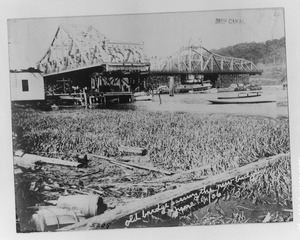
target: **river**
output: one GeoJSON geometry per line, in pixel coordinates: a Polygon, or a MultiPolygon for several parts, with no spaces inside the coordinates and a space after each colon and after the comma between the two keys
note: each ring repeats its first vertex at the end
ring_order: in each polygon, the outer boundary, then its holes
{"type": "Polygon", "coordinates": [[[262,95],[276,100],[277,102],[252,104],[213,104],[208,101],[208,99],[213,99],[222,96],[234,96],[238,94],[237,92],[219,93],[176,94],[172,97],[167,94],[161,95],[161,105],[158,95],[154,95],[152,101],[137,101],[131,104],[123,104],[111,106],[109,107],[113,109],[159,111],[181,112],[202,113],[209,114],[218,113],[223,114],[246,115],[265,116],[274,118],[283,117],[288,117],[288,106],[287,102],[288,97],[287,90],[283,90],[281,85],[279,86],[265,86],[262,90],[262,95]]]}

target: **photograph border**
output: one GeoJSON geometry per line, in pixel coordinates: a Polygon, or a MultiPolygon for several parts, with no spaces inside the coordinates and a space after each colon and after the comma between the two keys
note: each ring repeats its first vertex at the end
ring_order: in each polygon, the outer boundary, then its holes
{"type": "Polygon", "coordinates": [[[299,146],[300,118],[298,89],[300,89],[300,83],[298,75],[299,44],[300,40],[298,32],[300,28],[299,5],[296,0],[287,2],[282,0],[266,1],[253,1],[249,2],[236,0],[232,1],[206,1],[202,2],[196,1],[164,1],[163,6],[160,0],[150,1],[143,1],[133,0],[124,2],[118,1],[97,1],[93,0],[85,2],[77,0],[73,1],[54,2],[47,0],[43,1],[25,0],[6,0],[1,3],[1,53],[1,72],[4,94],[1,95],[1,131],[2,135],[1,144],[3,166],[0,176],[4,189],[1,195],[1,212],[4,216],[0,222],[0,227],[5,226],[1,234],[5,234],[6,239],[55,239],[66,238],[80,239],[88,237],[103,238],[114,238],[137,239],[141,238],[152,239],[161,239],[172,238],[177,239],[189,237],[189,239],[217,239],[221,237],[225,239],[241,239],[252,239],[258,236],[262,239],[281,239],[288,236],[295,237],[299,232],[299,163],[300,155],[299,146]],[[7,19],[22,18],[35,18],[87,16],[131,14],[169,13],[174,12],[188,12],[245,9],[275,8],[273,7],[284,7],[287,59],[289,110],[292,166],[294,221],[290,223],[262,224],[250,224],[215,226],[208,226],[144,229],[122,229],[101,232],[97,231],[86,232],[15,234],[15,215],[12,211],[15,207],[14,199],[11,130],[11,116],[9,78],[7,25],[7,19]]]}

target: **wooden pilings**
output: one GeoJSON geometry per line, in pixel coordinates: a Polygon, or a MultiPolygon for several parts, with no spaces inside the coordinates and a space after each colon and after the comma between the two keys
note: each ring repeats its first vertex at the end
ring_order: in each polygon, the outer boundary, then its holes
{"type": "Polygon", "coordinates": [[[78,93],[79,96],[76,98],[80,99],[80,101],[81,105],[86,107],[90,106],[99,105],[101,104],[106,105],[110,103],[125,103],[132,102],[133,97],[131,92],[109,92],[105,93],[101,92],[91,92],[89,93],[84,90],[82,93],[78,93]]]}

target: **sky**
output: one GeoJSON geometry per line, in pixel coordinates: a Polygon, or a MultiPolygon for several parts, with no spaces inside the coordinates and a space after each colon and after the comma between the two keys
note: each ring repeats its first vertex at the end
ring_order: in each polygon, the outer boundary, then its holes
{"type": "Polygon", "coordinates": [[[216,49],[240,43],[249,42],[263,42],[267,40],[277,39],[284,36],[284,14],[283,9],[277,8],[271,9],[231,10],[221,11],[187,12],[147,14],[113,15],[99,16],[52,18],[12,19],[8,20],[8,36],[10,69],[24,69],[30,67],[35,67],[37,62],[41,59],[48,49],[60,24],[76,27],[83,29],[91,25],[107,37],[112,40],[135,42],[144,42],[145,52],[148,57],[155,56],[169,56],[176,52],[180,47],[188,44],[189,42],[198,43],[202,42],[203,47],[210,49],[216,49]]]}

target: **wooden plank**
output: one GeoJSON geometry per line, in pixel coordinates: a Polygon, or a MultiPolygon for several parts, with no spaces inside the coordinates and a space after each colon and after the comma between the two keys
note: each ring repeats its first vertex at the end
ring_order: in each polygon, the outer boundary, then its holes
{"type": "Polygon", "coordinates": [[[130,166],[126,165],[122,163],[116,162],[110,162],[120,167],[127,168],[127,169],[134,170],[134,168],[130,166]]]}
{"type": "Polygon", "coordinates": [[[50,158],[36,155],[30,154],[24,154],[22,157],[14,156],[14,163],[17,165],[25,167],[35,163],[36,162],[40,161],[45,163],[58,165],[74,167],[76,167],[80,164],[77,162],[65,161],[65,160],[50,158]]]}
{"type": "MultiPolygon", "coordinates": [[[[200,193],[208,191],[205,187],[221,184],[216,187],[217,189],[221,186],[228,186],[225,184],[230,184],[232,179],[239,181],[242,179],[248,179],[240,177],[259,169],[264,168],[274,163],[280,158],[289,157],[289,153],[285,154],[282,154],[262,159],[239,168],[215,175],[200,182],[194,182],[180,187],[174,190],[164,192],[142,199],[136,201],[123,206],[120,206],[110,211],[105,212],[104,214],[87,219],[73,225],[60,229],[60,231],[68,231],[90,226],[93,224],[109,224],[117,221],[121,219],[128,218],[127,222],[132,223],[135,221],[142,220],[142,217],[138,218],[139,214],[144,210],[151,209],[155,212],[160,210],[166,212],[170,209],[170,205],[167,205],[168,202],[176,199],[177,203],[182,200],[182,202],[189,197],[194,197],[194,191],[200,190],[200,193]]],[[[199,193],[198,200],[201,196],[199,193]]],[[[150,210],[145,213],[151,212],[150,210]]]]}
{"type": "Polygon", "coordinates": [[[145,170],[159,172],[167,175],[171,175],[174,173],[167,171],[163,170],[155,168],[155,167],[142,166],[134,163],[124,162],[122,162],[122,163],[115,160],[114,159],[103,156],[91,154],[89,154],[90,156],[106,160],[112,163],[120,165],[133,167],[145,170]]]}
{"type": "Polygon", "coordinates": [[[124,152],[133,153],[141,155],[145,155],[147,154],[147,150],[144,148],[135,147],[125,146],[119,146],[118,149],[120,152],[124,152]]]}
{"type": "Polygon", "coordinates": [[[161,178],[155,179],[151,181],[147,181],[150,183],[161,182],[167,182],[174,181],[182,177],[183,175],[195,172],[205,171],[203,170],[211,169],[212,165],[204,165],[204,166],[196,168],[186,171],[177,173],[171,176],[166,176],[161,178]]]}
{"type": "Polygon", "coordinates": [[[136,155],[132,156],[122,156],[119,160],[119,161],[126,162],[136,162],[134,163],[141,162],[139,163],[149,162],[150,160],[150,159],[149,155],[143,156],[136,155]]]}
{"type": "MultiPolygon", "coordinates": [[[[140,187],[162,187],[167,186],[166,184],[162,183],[149,183],[145,182],[137,183],[127,182],[123,182],[125,183],[106,183],[92,184],[88,185],[88,188],[96,187],[101,188],[115,187],[119,188],[123,188],[140,187]]],[[[170,185],[169,183],[168,187],[170,185]]]]}

